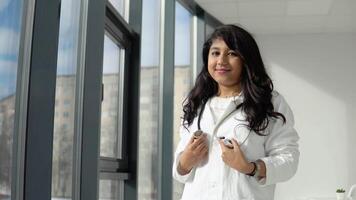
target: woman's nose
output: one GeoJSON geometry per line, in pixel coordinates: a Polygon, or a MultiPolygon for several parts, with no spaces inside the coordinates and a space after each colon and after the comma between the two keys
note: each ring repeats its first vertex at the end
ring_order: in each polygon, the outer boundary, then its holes
{"type": "Polygon", "coordinates": [[[222,54],[218,57],[217,64],[222,65],[223,65],[227,63],[227,56],[226,56],[222,54]]]}

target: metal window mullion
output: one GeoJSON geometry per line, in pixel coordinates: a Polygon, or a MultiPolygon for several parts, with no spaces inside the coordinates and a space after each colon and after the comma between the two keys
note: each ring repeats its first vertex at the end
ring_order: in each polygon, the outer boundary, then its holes
{"type": "Polygon", "coordinates": [[[98,188],[99,184],[99,165],[100,145],[101,93],[103,57],[105,12],[105,1],[88,0],[87,23],[86,27],[85,50],[85,56],[84,79],[83,104],[82,117],[81,153],[80,178],[80,199],[85,200],[97,200],[99,196],[98,188]]]}
{"type": "Polygon", "coordinates": [[[120,199],[131,200],[137,200],[138,192],[137,169],[138,136],[139,124],[139,98],[140,76],[140,64],[141,38],[142,16],[142,0],[130,0],[129,11],[129,25],[133,32],[132,47],[130,47],[129,52],[126,52],[126,57],[131,66],[126,65],[125,74],[125,91],[126,97],[124,101],[127,102],[122,112],[127,113],[125,118],[127,122],[124,119],[123,124],[128,128],[125,128],[126,132],[125,139],[127,145],[125,148],[127,151],[129,171],[131,178],[128,180],[124,181],[123,188],[123,193],[124,195],[120,197],[120,199]],[[130,112],[126,112],[127,109],[130,112]]]}
{"type": "Polygon", "coordinates": [[[26,138],[27,114],[28,90],[30,71],[32,36],[35,4],[35,0],[23,1],[22,12],[23,13],[22,20],[19,54],[18,69],[15,100],[15,107],[14,130],[13,143],[12,150],[13,154],[12,165],[12,172],[11,195],[13,200],[23,200],[24,178],[25,147],[26,138]]]}
{"type": "Polygon", "coordinates": [[[77,68],[76,77],[75,100],[75,111],[73,144],[73,156],[72,195],[72,200],[80,200],[80,186],[81,164],[82,135],[83,115],[84,87],[85,69],[86,30],[87,30],[88,6],[88,0],[81,0],[80,4],[79,27],[77,50],[77,68]]]}
{"type": "Polygon", "coordinates": [[[158,143],[158,200],[167,200],[172,199],[172,182],[171,169],[172,165],[173,127],[173,112],[174,78],[174,54],[175,20],[175,0],[161,0],[160,37],[160,59],[159,68],[160,72],[159,98],[159,110],[158,143]]]}
{"type": "Polygon", "coordinates": [[[53,146],[53,129],[54,115],[55,95],[58,48],[59,26],[60,4],[60,0],[46,1],[48,0],[37,0],[35,6],[30,67],[29,91],[28,96],[27,124],[26,135],[24,186],[24,200],[51,199],[52,158],[53,146]]]}

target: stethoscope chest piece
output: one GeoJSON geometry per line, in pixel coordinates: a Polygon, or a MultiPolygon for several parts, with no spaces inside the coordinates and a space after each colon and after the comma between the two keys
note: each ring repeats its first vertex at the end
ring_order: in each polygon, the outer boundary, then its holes
{"type": "Polygon", "coordinates": [[[200,130],[195,131],[193,134],[195,138],[197,138],[203,134],[203,131],[199,129],[200,130]]]}

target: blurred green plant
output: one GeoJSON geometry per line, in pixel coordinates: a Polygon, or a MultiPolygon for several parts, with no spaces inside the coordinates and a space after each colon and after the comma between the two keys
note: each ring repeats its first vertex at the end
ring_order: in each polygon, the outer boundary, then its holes
{"type": "Polygon", "coordinates": [[[345,193],[345,190],[342,188],[340,188],[336,190],[336,193],[345,193]]]}

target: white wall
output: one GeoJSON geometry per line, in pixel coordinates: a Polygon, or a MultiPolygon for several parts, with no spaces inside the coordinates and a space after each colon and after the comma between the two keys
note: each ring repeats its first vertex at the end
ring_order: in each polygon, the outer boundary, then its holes
{"type": "Polygon", "coordinates": [[[265,63],[274,82],[276,88],[287,100],[294,112],[297,130],[300,136],[300,148],[301,154],[299,168],[297,174],[287,182],[278,184],[276,194],[276,200],[308,199],[308,197],[334,197],[336,188],[342,187],[348,190],[351,185],[356,183],[356,51],[356,34],[315,34],[311,35],[260,35],[256,36],[265,63]]]}

